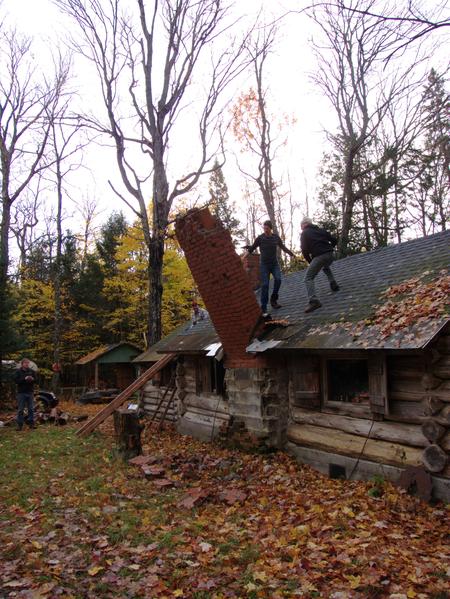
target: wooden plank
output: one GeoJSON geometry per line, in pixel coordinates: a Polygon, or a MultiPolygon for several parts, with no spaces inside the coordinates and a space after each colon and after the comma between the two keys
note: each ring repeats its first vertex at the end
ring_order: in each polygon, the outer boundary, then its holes
{"type": "Polygon", "coordinates": [[[397,391],[389,390],[389,400],[391,404],[395,401],[403,401],[420,402],[429,394],[425,391],[421,390],[416,392],[407,391],[401,390],[403,391],[397,391]]]}
{"type": "Polygon", "coordinates": [[[405,424],[385,421],[373,422],[369,419],[359,418],[333,414],[312,412],[298,408],[292,408],[291,412],[293,420],[300,424],[307,424],[324,427],[335,430],[340,430],[344,432],[366,437],[371,429],[371,438],[418,447],[426,447],[428,443],[421,430],[420,426],[413,424],[405,424]]]}
{"type": "MultiPolygon", "coordinates": [[[[397,482],[404,469],[399,467],[382,464],[362,459],[358,460],[355,458],[344,456],[334,453],[305,447],[300,447],[294,443],[288,443],[286,449],[292,455],[301,463],[307,464],[326,475],[329,475],[329,468],[330,464],[336,464],[345,468],[347,478],[352,474],[352,479],[363,480],[369,479],[376,475],[381,476],[385,479],[397,482]]],[[[446,502],[450,502],[450,479],[444,470],[444,474],[432,475],[433,489],[433,496],[436,498],[446,502]]]]}
{"type": "Polygon", "coordinates": [[[77,431],[77,435],[82,436],[89,434],[127,400],[133,393],[137,391],[150,379],[175,358],[176,354],[165,354],[162,358],[140,376],[126,389],[122,392],[112,401],[93,417],[89,420],[77,431]]]}
{"type": "Polygon", "coordinates": [[[353,404],[349,402],[327,402],[323,407],[322,411],[328,413],[338,414],[358,417],[365,418],[370,418],[371,415],[370,406],[369,404],[353,404]]]}
{"type": "Polygon", "coordinates": [[[288,427],[287,435],[288,439],[300,445],[332,452],[357,458],[360,456],[368,460],[402,467],[421,464],[422,450],[405,445],[367,438],[339,431],[333,431],[322,426],[302,425],[295,424],[288,427]]]}

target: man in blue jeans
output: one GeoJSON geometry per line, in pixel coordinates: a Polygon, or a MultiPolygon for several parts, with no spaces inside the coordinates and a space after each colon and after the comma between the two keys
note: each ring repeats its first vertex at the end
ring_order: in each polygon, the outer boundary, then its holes
{"type": "Polygon", "coordinates": [[[259,246],[261,255],[260,269],[261,279],[261,307],[264,317],[268,316],[267,310],[270,276],[272,274],[274,281],[274,286],[270,301],[272,308],[277,309],[282,307],[278,302],[279,291],[281,284],[281,272],[277,256],[277,248],[281,249],[292,257],[294,257],[294,253],[286,247],[284,245],[281,239],[273,230],[272,222],[268,220],[263,223],[263,234],[258,236],[252,245],[244,247],[251,253],[259,246]]]}
{"type": "Polygon", "coordinates": [[[335,292],[340,289],[331,270],[330,266],[333,261],[333,250],[337,243],[337,239],[327,231],[313,224],[309,217],[305,217],[301,222],[301,247],[302,253],[305,259],[309,264],[306,274],[305,281],[309,302],[305,312],[308,313],[320,308],[321,304],[316,295],[315,290],[314,279],[322,268],[329,281],[331,290],[335,292]]]}
{"type": "Polygon", "coordinates": [[[21,359],[21,365],[14,375],[14,380],[17,385],[17,400],[18,404],[17,421],[17,430],[22,430],[24,422],[24,409],[27,408],[28,412],[27,422],[30,428],[35,428],[34,421],[33,398],[33,390],[36,379],[36,374],[30,367],[30,361],[26,358],[21,359]]]}

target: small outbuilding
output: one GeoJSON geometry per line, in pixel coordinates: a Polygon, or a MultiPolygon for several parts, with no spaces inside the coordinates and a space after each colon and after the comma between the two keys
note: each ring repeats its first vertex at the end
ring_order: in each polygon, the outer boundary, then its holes
{"type": "Polygon", "coordinates": [[[121,390],[125,389],[133,382],[136,377],[136,367],[133,363],[134,358],[141,353],[141,349],[132,343],[126,342],[121,342],[101,347],[78,359],[74,364],[81,369],[81,379],[85,388],[94,389],[100,389],[113,388],[121,390]]]}

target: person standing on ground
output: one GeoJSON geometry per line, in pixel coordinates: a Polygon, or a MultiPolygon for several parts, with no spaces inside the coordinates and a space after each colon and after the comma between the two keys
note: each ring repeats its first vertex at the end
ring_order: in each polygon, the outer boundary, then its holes
{"type": "Polygon", "coordinates": [[[22,430],[24,422],[24,409],[27,408],[28,412],[28,417],[27,421],[30,428],[35,428],[34,421],[34,414],[33,403],[34,399],[33,392],[34,385],[36,382],[36,374],[30,367],[30,361],[26,358],[22,358],[20,368],[14,373],[14,380],[17,385],[17,401],[18,405],[17,420],[17,430],[22,430]]]}
{"type": "Polygon", "coordinates": [[[273,291],[270,300],[271,307],[275,309],[282,308],[278,301],[279,291],[281,284],[281,272],[277,256],[277,248],[281,249],[292,257],[294,257],[294,253],[285,246],[279,236],[273,232],[272,221],[266,220],[263,225],[264,232],[258,236],[252,245],[243,247],[251,253],[259,246],[261,255],[260,267],[261,283],[261,307],[264,317],[268,315],[267,310],[270,277],[271,273],[274,280],[273,291]]]}
{"type": "Polygon", "coordinates": [[[320,308],[321,304],[316,295],[314,280],[322,268],[329,281],[331,289],[333,292],[339,291],[339,286],[336,281],[330,267],[333,261],[333,250],[337,243],[337,239],[324,229],[322,229],[315,225],[309,217],[304,217],[301,222],[301,227],[302,231],[300,240],[302,253],[309,266],[306,273],[305,281],[309,302],[305,312],[308,313],[320,308]]]}

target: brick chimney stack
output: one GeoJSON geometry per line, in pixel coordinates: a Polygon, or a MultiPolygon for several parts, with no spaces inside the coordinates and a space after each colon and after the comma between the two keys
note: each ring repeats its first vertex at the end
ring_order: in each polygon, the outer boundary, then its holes
{"type": "Polygon", "coordinates": [[[257,290],[261,285],[260,276],[260,254],[247,254],[241,258],[244,268],[247,274],[248,279],[253,290],[257,290]]]}
{"type": "Polygon", "coordinates": [[[185,216],[178,218],[175,225],[176,236],[184,252],[190,269],[217,333],[222,343],[225,354],[225,365],[229,368],[256,366],[257,360],[245,352],[252,333],[261,315],[261,311],[242,261],[235,251],[229,231],[225,229],[221,222],[206,209],[189,211],[185,216]]]}

